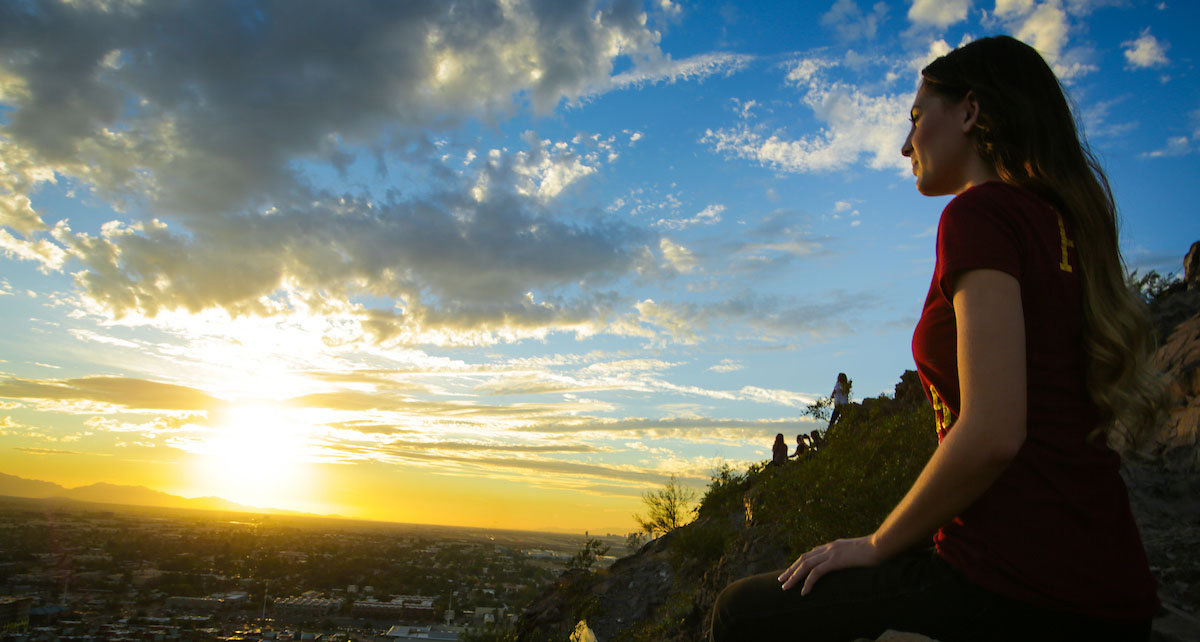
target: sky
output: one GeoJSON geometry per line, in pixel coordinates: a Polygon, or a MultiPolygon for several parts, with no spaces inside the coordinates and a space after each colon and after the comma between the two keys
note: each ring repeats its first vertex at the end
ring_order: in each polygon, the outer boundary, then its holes
{"type": "Polygon", "coordinates": [[[953,0],[718,3],[557,0],[318,2],[306,0],[0,0],[0,472],[75,486],[100,482],[139,485],[183,496],[217,496],[250,505],[391,521],[521,529],[614,532],[634,531],[642,495],[674,477],[701,490],[715,469],[768,459],[773,436],[820,428],[802,412],[846,371],[857,399],[889,393],[911,363],[911,337],[933,270],[936,223],[948,199],[920,197],[901,147],[922,65],[977,36],[1009,33],[1035,46],[1062,78],[1084,132],[1107,171],[1121,212],[1122,251],[1131,270],[1176,273],[1200,226],[1191,189],[1200,173],[1200,84],[1195,70],[1200,6],[1181,0],[953,0]]]}

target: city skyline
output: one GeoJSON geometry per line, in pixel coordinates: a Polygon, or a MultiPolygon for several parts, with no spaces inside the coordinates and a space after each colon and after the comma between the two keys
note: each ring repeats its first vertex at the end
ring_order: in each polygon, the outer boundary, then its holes
{"type": "Polygon", "coordinates": [[[1196,3],[1125,0],[973,0],[735,4],[654,2],[410,2],[345,6],[315,2],[0,1],[0,472],[74,487],[98,482],[137,485],[184,497],[216,496],[245,505],[386,521],[529,530],[632,531],[642,495],[674,477],[699,489],[722,463],[738,468],[769,458],[772,438],[824,427],[802,413],[846,371],[857,399],[887,393],[911,365],[910,336],[930,281],[937,216],[948,199],[917,195],[908,160],[899,155],[921,66],[957,44],[1007,32],[1037,46],[1063,80],[1089,141],[1108,173],[1122,217],[1122,248],[1131,271],[1176,272],[1200,225],[1185,188],[1200,169],[1200,95],[1191,27],[1200,23],[1196,3]]]}

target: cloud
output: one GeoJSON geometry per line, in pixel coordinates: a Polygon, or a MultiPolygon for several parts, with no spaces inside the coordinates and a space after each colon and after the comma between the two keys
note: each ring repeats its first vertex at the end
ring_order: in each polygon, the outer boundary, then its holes
{"type": "Polygon", "coordinates": [[[713,225],[721,221],[721,214],[727,209],[725,205],[721,204],[710,204],[690,218],[682,219],[660,219],[656,222],[656,226],[674,230],[680,230],[695,226],[704,225],[713,225]]]}
{"type": "Polygon", "coordinates": [[[719,53],[702,54],[676,61],[667,56],[654,56],[641,62],[635,69],[612,76],[610,82],[599,85],[596,89],[624,88],[635,87],[662,82],[673,83],[682,80],[702,80],[707,77],[718,74],[729,76],[743,69],[755,59],[752,55],[719,53]]]}
{"type": "Polygon", "coordinates": [[[802,101],[823,125],[820,133],[791,140],[779,133],[765,132],[745,120],[736,127],[707,131],[701,142],[728,156],[752,160],[780,171],[796,173],[825,172],[842,169],[863,160],[872,169],[906,170],[910,165],[899,153],[906,132],[905,119],[911,100],[911,94],[872,95],[849,83],[825,78],[824,70],[837,64],[831,61],[803,59],[793,64],[788,77],[803,93],[802,101]]]}
{"type": "Polygon", "coordinates": [[[754,332],[749,338],[772,341],[795,339],[799,335],[823,336],[848,332],[845,317],[870,305],[871,295],[852,295],[834,292],[826,301],[804,302],[750,293],[743,294],[719,301],[701,304],[685,302],[658,302],[648,299],[637,304],[641,322],[656,327],[679,343],[694,344],[714,326],[725,326],[732,323],[743,324],[754,332]]]}
{"type": "Polygon", "coordinates": [[[522,429],[522,432],[551,434],[580,433],[635,435],[651,438],[692,438],[698,441],[711,440],[742,440],[757,435],[796,432],[811,424],[809,420],[793,419],[735,419],[704,417],[678,417],[655,419],[631,417],[619,419],[582,418],[550,422],[522,429]]]}
{"type": "Polygon", "coordinates": [[[14,450],[31,454],[40,455],[74,455],[97,456],[107,456],[109,455],[98,453],[88,453],[75,451],[40,448],[14,447],[14,450]]]}
{"type": "Polygon", "coordinates": [[[706,369],[710,371],[724,373],[740,371],[745,367],[742,363],[729,359],[723,359],[718,363],[706,369]]]}
{"type": "Polygon", "coordinates": [[[1137,67],[1141,69],[1164,66],[1170,63],[1165,53],[1169,45],[1159,42],[1150,32],[1150,28],[1146,27],[1141,33],[1137,39],[1122,43],[1123,51],[1127,64],[1127,68],[1133,69],[1137,67]]]}
{"type": "Polygon", "coordinates": [[[1123,101],[1124,97],[1106,101],[1100,100],[1092,102],[1083,109],[1081,116],[1082,128],[1088,138],[1103,137],[1116,137],[1128,133],[1137,127],[1137,121],[1127,121],[1115,123],[1108,122],[1112,107],[1123,101]]]}
{"type": "MultiPolygon", "coordinates": [[[[533,131],[524,133],[523,139],[530,149],[516,153],[512,162],[513,170],[521,179],[516,186],[517,193],[526,196],[534,196],[542,202],[552,200],[572,184],[587,176],[596,172],[596,154],[590,160],[578,154],[565,143],[556,144],[551,141],[539,139],[533,131]]],[[[501,155],[498,151],[492,155],[493,160],[499,159],[501,155]]],[[[605,141],[605,145],[611,150],[611,141],[605,141]]],[[[481,174],[485,179],[485,185],[490,175],[481,174]]]]}
{"type": "Polygon", "coordinates": [[[878,28],[886,19],[888,8],[886,3],[878,2],[873,5],[869,14],[864,13],[859,7],[855,0],[836,0],[829,10],[821,18],[821,24],[834,30],[842,40],[850,41],[862,39],[870,40],[875,38],[878,28]]]}
{"type": "Polygon", "coordinates": [[[0,250],[8,257],[39,263],[42,271],[56,271],[61,270],[67,259],[67,252],[61,247],[46,239],[30,240],[19,239],[10,234],[7,230],[0,228],[0,250]]]}
{"type": "Polygon", "coordinates": [[[1169,138],[1166,142],[1165,146],[1159,149],[1142,153],[1140,156],[1144,158],[1158,158],[1182,156],[1193,152],[1193,147],[1187,136],[1177,136],[1169,138]]]}
{"type": "MultiPolygon", "coordinates": [[[[0,172],[0,226],[10,227],[26,237],[46,227],[40,216],[34,209],[28,195],[40,183],[53,183],[55,179],[53,171],[38,164],[29,151],[18,146],[8,137],[0,135],[0,162],[5,170],[0,172]]],[[[3,86],[5,76],[3,66],[0,66],[0,103],[5,102],[5,92],[3,86]]]]}
{"type": "Polygon", "coordinates": [[[994,14],[1000,17],[1009,17],[1015,15],[1024,15],[1031,11],[1034,4],[1034,0],[996,0],[994,10],[994,14]]]}
{"type": "Polygon", "coordinates": [[[80,179],[108,198],[148,198],[160,212],[220,212],[294,188],[298,175],[293,161],[308,160],[344,168],[360,151],[379,159],[410,142],[422,143],[427,131],[451,128],[464,119],[505,117],[527,102],[537,112],[643,78],[694,77],[733,65],[729,56],[672,66],[656,47],[659,36],[636,3],[618,3],[598,9],[590,0],[479,5],[471,10],[437,0],[375,4],[348,10],[312,0],[266,0],[231,5],[194,0],[170,3],[127,3],[112,11],[93,3],[34,1],[5,13],[9,33],[22,35],[0,42],[2,99],[15,109],[3,133],[20,151],[4,151],[5,162],[23,169],[4,180],[9,193],[1,215],[18,230],[37,229],[39,219],[11,195],[29,192],[27,182],[52,178],[48,171],[80,179]],[[614,64],[623,59],[633,63],[626,80],[613,80],[614,64]]]}
{"type": "Polygon", "coordinates": [[[431,441],[417,441],[391,440],[386,442],[386,448],[391,449],[422,451],[448,454],[459,453],[471,453],[478,454],[494,452],[550,454],[554,453],[573,454],[600,453],[610,450],[593,445],[580,443],[546,443],[534,444],[450,441],[435,440],[431,441]]]}
{"type": "Polygon", "coordinates": [[[672,242],[665,237],[660,240],[660,251],[667,267],[681,273],[689,273],[695,270],[698,263],[692,252],[685,247],[672,242]]]}
{"type": "Polygon", "coordinates": [[[971,0],[914,0],[907,14],[910,21],[918,25],[927,25],[944,28],[966,19],[969,10],[972,4],[971,0]]]}
{"type": "MultiPolygon", "coordinates": [[[[400,448],[396,449],[382,449],[370,451],[370,457],[394,462],[402,461],[437,464],[444,468],[447,464],[457,464],[467,467],[456,472],[481,475],[501,471],[515,471],[523,473],[522,481],[535,483],[574,482],[580,478],[621,481],[650,486],[660,486],[669,479],[669,474],[640,467],[587,463],[554,459],[527,457],[503,457],[480,455],[465,456],[440,454],[400,448]],[[530,478],[529,473],[535,474],[537,478],[530,478]]],[[[678,476],[685,481],[700,482],[707,481],[707,477],[701,473],[678,476]]]]}
{"type": "Polygon", "coordinates": [[[0,379],[0,397],[14,399],[32,399],[52,401],[87,401],[135,409],[180,410],[209,410],[217,407],[223,403],[202,391],[184,386],[124,377],[93,376],[81,378],[57,380],[36,380],[8,377],[0,379]]]}
{"type": "Polygon", "coordinates": [[[261,212],[213,215],[192,221],[182,230],[158,219],[135,224],[108,223],[98,236],[75,233],[60,224],[54,236],[85,269],[74,274],[84,293],[117,318],[134,313],[152,317],[164,311],[221,308],[233,315],[271,315],[302,307],[328,314],[342,312],[358,317],[362,331],[378,341],[447,343],[495,341],[524,336],[539,336],[555,329],[595,332],[603,328],[617,301],[602,287],[642,267],[655,235],[621,221],[602,218],[578,221],[554,215],[543,203],[579,177],[580,158],[558,163],[573,152],[532,138],[536,151],[491,154],[475,174],[452,180],[440,191],[401,201],[396,195],[385,201],[316,194],[261,212]],[[352,301],[361,295],[395,300],[394,308],[367,309],[352,301]],[[472,194],[467,185],[488,185],[472,194]]]}
{"type": "Polygon", "coordinates": [[[1070,15],[1082,15],[1091,9],[1081,3],[1074,3],[1064,10],[1060,2],[1049,0],[1039,3],[1032,0],[1010,1],[996,4],[995,15],[1015,37],[1038,50],[1060,79],[1069,80],[1097,70],[1096,65],[1091,62],[1092,52],[1081,48],[1067,48],[1071,30],[1070,15]]]}

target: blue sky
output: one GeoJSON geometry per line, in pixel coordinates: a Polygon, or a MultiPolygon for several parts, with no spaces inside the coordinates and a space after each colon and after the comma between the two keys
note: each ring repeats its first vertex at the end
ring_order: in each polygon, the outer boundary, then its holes
{"type": "Polygon", "coordinates": [[[1188,187],[1199,173],[1200,103],[1192,33],[1200,20],[1195,3],[1103,0],[769,3],[438,1],[400,3],[4,1],[0,16],[0,471],[69,484],[138,483],[173,493],[381,519],[505,527],[629,530],[641,493],[675,475],[698,488],[716,466],[764,459],[774,434],[812,430],[799,413],[845,370],[858,398],[888,392],[911,362],[910,339],[933,266],[934,229],[945,200],[920,197],[900,152],[919,69],[933,57],[975,37],[1007,32],[1036,46],[1064,80],[1088,139],[1108,171],[1122,214],[1122,248],[1131,269],[1176,272],[1200,228],[1188,187]]]}

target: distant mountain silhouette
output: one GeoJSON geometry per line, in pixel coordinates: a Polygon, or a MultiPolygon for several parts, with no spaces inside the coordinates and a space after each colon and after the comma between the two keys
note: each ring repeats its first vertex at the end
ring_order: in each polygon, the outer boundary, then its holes
{"type": "Polygon", "coordinates": [[[304,513],[270,508],[264,508],[241,505],[218,497],[185,498],[139,486],[118,485],[107,483],[98,483],[72,488],[67,488],[58,484],[0,473],[0,495],[35,499],[62,498],[85,502],[205,510],[300,515],[304,513]]]}

